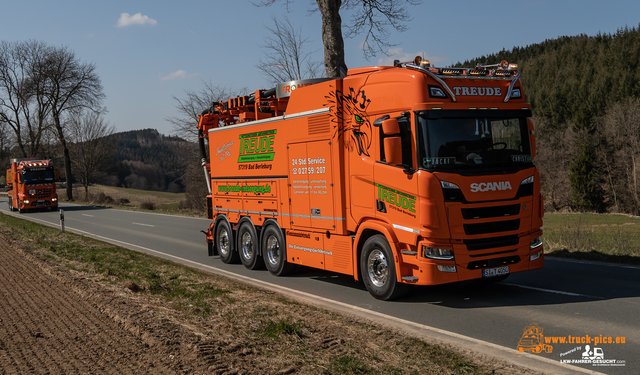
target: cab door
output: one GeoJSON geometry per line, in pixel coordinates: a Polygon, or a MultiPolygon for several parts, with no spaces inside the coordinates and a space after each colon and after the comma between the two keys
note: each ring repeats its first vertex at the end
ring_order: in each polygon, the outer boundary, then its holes
{"type": "Polygon", "coordinates": [[[402,166],[391,165],[386,162],[384,146],[384,134],[379,126],[378,136],[380,151],[377,161],[374,166],[374,178],[376,213],[376,217],[392,224],[399,239],[404,234],[411,234],[407,239],[415,237],[419,232],[418,177],[416,159],[415,138],[410,119],[404,116],[397,118],[400,129],[400,134],[402,145],[402,166]]]}

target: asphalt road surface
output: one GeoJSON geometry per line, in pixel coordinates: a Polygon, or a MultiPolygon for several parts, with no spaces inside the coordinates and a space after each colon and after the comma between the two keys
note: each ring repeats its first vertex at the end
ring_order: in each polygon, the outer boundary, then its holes
{"type": "MultiPolygon", "coordinates": [[[[610,374],[640,374],[640,267],[546,258],[544,269],[512,275],[502,283],[486,285],[470,282],[428,287],[414,287],[408,297],[392,302],[378,301],[371,297],[361,284],[349,277],[301,267],[289,277],[273,277],[266,271],[249,271],[241,265],[226,265],[216,257],[208,257],[204,235],[200,231],[207,228],[210,221],[203,219],[63,204],[66,229],[127,247],[161,256],[197,267],[238,277],[264,286],[268,285],[318,303],[383,322],[448,343],[452,343],[531,367],[537,362],[545,372],[593,371],[610,374]],[[545,340],[542,353],[517,353],[518,346],[526,341],[535,343],[541,328],[545,340]],[[569,368],[560,361],[574,361],[569,368]],[[534,322],[539,328],[528,329],[534,322]]],[[[51,225],[59,225],[59,212],[30,212],[13,215],[51,225]]],[[[9,214],[6,198],[0,198],[0,211],[9,214]]]]}

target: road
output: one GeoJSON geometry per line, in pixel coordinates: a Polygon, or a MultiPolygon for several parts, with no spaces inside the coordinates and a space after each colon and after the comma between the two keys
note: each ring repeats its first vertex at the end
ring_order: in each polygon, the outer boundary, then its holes
{"type": "MultiPolygon", "coordinates": [[[[547,372],[570,373],[579,369],[611,374],[635,374],[640,372],[640,267],[555,259],[547,256],[544,269],[511,275],[504,283],[489,285],[466,282],[440,286],[414,287],[408,296],[398,301],[386,302],[373,299],[364,288],[350,277],[300,267],[292,276],[277,278],[264,271],[248,271],[241,265],[226,265],[216,257],[208,257],[203,234],[199,231],[208,228],[208,220],[193,218],[63,204],[66,229],[127,247],[161,256],[196,267],[233,276],[263,286],[272,287],[294,296],[395,326],[399,328],[447,343],[466,346],[473,350],[547,372]],[[524,329],[534,323],[539,326],[547,340],[566,340],[548,343],[552,353],[522,354],[515,352],[524,329]],[[566,367],[560,360],[581,360],[587,344],[593,358],[594,347],[603,353],[604,363],[580,363],[566,367]],[[601,343],[592,340],[606,341],[624,338],[624,343],[601,343]]],[[[9,213],[6,198],[0,198],[0,212],[51,225],[59,225],[59,212],[9,213]]]]}

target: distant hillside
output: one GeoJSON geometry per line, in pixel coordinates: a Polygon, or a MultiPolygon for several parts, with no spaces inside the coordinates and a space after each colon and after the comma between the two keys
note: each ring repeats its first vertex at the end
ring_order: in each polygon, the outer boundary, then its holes
{"type": "Polygon", "coordinates": [[[540,171],[541,181],[547,209],[629,213],[635,215],[640,213],[640,29],[626,27],[612,34],[565,36],[524,47],[518,47],[468,61],[456,66],[472,66],[478,63],[493,64],[502,60],[519,63],[526,100],[532,104],[538,149],[536,163],[540,171]]]}
{"type": "Polygon", "coordinates": [[[576,123],[590,122],[595,117],[602,116],[613,104],[631,98],[640,96],[640,30],[634,27],[630,29],[626,27],[613,34],[599,34],[595,36],[565,36],[524,47],[518,47],[468,61],[456,66],[472,66],[477,63],[490,64],[505,60],[518,63],[522,72],[522,81],[525,91],[526,98],[533,106],[534,115],[546,118],[556,125],[563,124],[570,120],[576,123]]]}
{"type": "Polygon", "coordinates": [[[196,145],[180,138],[162,135],[155,128],[117,133],[110,136],[115,145],[110,168],[106,171],[109,176],[103,182],[108,185],[148,190],[182,192],[186,189],[182,178],[185,174],[188,164],[194,161],[193,156],[197,149],[196,145]]]}

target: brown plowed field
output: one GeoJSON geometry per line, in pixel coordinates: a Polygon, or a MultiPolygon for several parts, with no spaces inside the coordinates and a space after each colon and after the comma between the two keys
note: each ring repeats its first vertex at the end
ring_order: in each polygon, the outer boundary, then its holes
{"type": "MultiPolygon", "coordinates": [[[[196,313],[201,307],[188,305],[191,315],[178,308],[175,301],[167,301],[144,292],[134,283],[114,282],[108,275],[76,270],[81,263],[61,262],[54,247],[39,247],[37,238],[19,239],[11,238],[9,229],[0,227],[0,374],[260,374],[414,374],[525,373],[529,371],[497,361],[473,358],[473,363],[458,358],[455,354],[367,322],[290,301],[272,292],[246,286],[225,278],[204,274],[189,282],[220,288],[228,292],[223,296],[209,301],[215,311],[203,318],[196,313]],[[288,333],[274,333],[274,326],[278,321],[287,323],[288,333]]],[[[61,236],[58,241],[72,241],[72,237],[61,236]]],[[[158,269],[159,274],[170,271],[158,269]]]]}
{"type": "Polygon", "coordinates": [[[8,245],[4,239],[0,239],[0,374],[57,374],[68,373],[101,374],[147,373],[162,374],[175,373],[169,356],[153,348],[140,337],[133,334],[120,324],[109,318],[92,302],[92,298],[84,298],[40,266],[38,261],[16,248],[8,245]]]}

